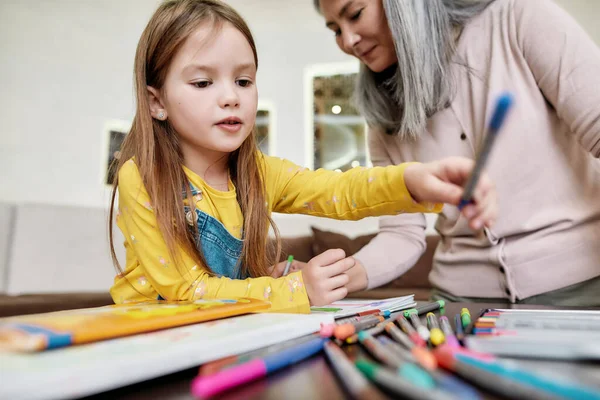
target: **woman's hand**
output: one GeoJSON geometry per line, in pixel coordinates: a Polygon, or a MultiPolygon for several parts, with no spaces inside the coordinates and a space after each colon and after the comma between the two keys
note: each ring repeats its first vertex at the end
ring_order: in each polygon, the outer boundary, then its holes
{"type": "MultiPolygon", "coordinates": [[[[405,184],[414,200],[418,202],[426,202],[443,203],[458,205],[463,194],[463,187],[469,177],[474,166],[474,161],[460,157],[452,157],[428,163],[410,165],[405,169],[404,178],[405,184]]],[[[486,174],[482,173],[473,192],[472,197],[473,202],[462,209],[462,213],[469,221],[469,225],[473,230],[478,230],[485,226],[491,227],[495,222],[497,215],[497,202],[495,186],[486,174]]]]}

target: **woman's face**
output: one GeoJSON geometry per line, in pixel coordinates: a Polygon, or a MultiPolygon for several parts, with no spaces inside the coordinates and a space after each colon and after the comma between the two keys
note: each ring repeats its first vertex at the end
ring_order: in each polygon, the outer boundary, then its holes
{"type": "Polygon", "coordinates": [[[326,21],[326,26],[335,33],[336,41],[342,51],[359,59],[373,72],[381,72],[397,62],[394,44],[384,11],[382,0],[320,0],[320,7],[326,21]]]}

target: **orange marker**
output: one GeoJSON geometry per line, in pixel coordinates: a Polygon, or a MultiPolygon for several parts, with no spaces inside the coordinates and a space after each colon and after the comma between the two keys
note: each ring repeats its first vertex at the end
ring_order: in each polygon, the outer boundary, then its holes
{"type": "Polygon", "coordinates": [[[379,314],[381,311],[377,309],[372,309],[374,310],[363,311],[365,312],[360,312],[356,315],[360,316],[363,316],[375,314],[379,314]]]}
{"type": "Polygon", "coordinates": [[[354,323],[348,323],[339,325],[334,328],[333,334],[336,338],[340,340],[344,340],[351,336],[357,332],[374,326],[385,319],[381,316],[369,316],[354,323]]]}
{"type": "Polygon", "coordinates": [[[405,346],[419,364],[426,369],[432,371],[437,368],[437,361],[431,352],[427,348],[415,345],[404,332],[403,332],[392,322],[386,323],[385,329],[394,340],[405,346]]]}

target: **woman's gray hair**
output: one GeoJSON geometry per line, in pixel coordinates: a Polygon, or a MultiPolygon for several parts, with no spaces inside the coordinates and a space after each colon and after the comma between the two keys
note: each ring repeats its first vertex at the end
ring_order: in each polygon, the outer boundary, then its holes
{"type": "MultiPolygon", "coordinates": [[[[355,91],[355,100],[357,107],[369,125],[381,129],[390,134],[397,134],[404,139],[414,139],[424,130],[427,119],[436,113],[448,107],[455,93],[455,81],[450,69],[456,46],[456,35],[469,20],[483,11],[493,0],[382,0],[390,30],[394,41],[398,64],[383,73],[376,73],[370,70],[363,64],[360,70],[355,91]]],[[[319,0],[314,0],[315,6],[319,10],[319,0]]]]}

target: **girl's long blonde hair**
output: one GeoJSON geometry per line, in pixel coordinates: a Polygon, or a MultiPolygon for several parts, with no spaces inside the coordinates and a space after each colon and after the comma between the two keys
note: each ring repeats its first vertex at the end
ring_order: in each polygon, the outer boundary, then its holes
{"type": "MultiPolygon", "coordinates": [[[[169,0],[160,5],[143,32],[136,51],[134,73],[137,104],[136,112],[131,129],[122,146],[117,171],[133,157],[151,201],[162,234],[174,260],[180,260],[178,248],[182,249],[198,263],[210,271],[201,251],[194,243],[198,228],[195,222],[193,231],[186,222],[182,192],[186,189],[188,200],[192,198],[187,178],[183,169],[183,158],[179,146],[177,133],[168,121],[155,120],[151,115],[147,86],[162,90],[171,61],[188,37],[204,23],[211,23],[216,30],[226,23],[230,23],[244,35],[252,49],[257,68],[258,62],[256,46],[249,28],[240,15],[232,8],[219,0],[169,0]]],[[[244,220],[244,241],[240,260],[242,273],[254,277],[268,274],[268,269],[279,256],[281,246],[278,232],[267,210],[264,177],[260,159],[263,155],[258,151],[254,131],[235,152],[230,154],[228,161],[230,176],[237,189],[237,198],[244,220]],[[275,251],[267,252],[267,240],[269,225],[273,227],[277,243],[275,251]]],[[[118,176],[117,172],[111,197],[109,216],[109,239],[112,259],[116,269],[123,273],[114,251],[113,222],[115,199],[118,188],[118,176]]]]}

